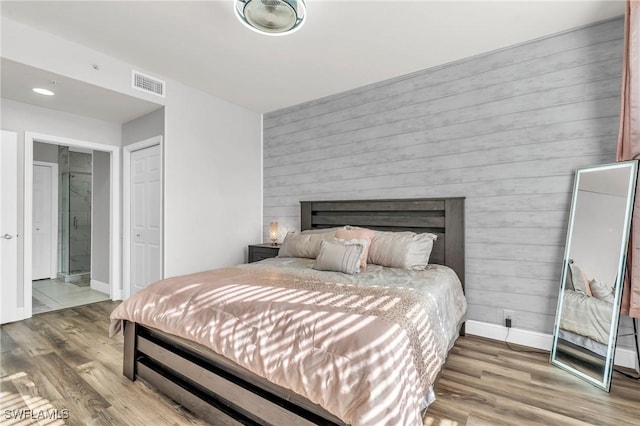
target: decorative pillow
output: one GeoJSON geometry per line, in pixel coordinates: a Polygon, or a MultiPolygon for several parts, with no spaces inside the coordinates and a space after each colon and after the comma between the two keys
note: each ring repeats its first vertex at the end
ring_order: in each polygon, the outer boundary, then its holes
{"type": "Polygon", "coordinates": [[[291,231],[287,233],[278,254],[278,257],[291,257],[312,258],[316,258],[320,251],[321,242],[334,238],[337,228],[325,230],[291,231]]]}
{"type": "Polygon", "coordinates": [[[335,239],[322,241],[320,251],[313,268],[317,270],[342,272],[346,274],[355,274],[360,272],[361,259],[368,244],[368,240],[358,239],[345,240],[334,238],[335,239]]]}
{"type": "Polygon", "coordinates": [[[375,235],[375,231],[364,228],[346,227],[337,230],[335,236],[336,238],[345,240],[352,239],[356,239],[367,240],[367,244],[364,251],[361,262],[361,269],[365,269],[367,265],[367,261],[369,249],[372,240],[375,235]]]}
{"type": "Polygon", "coordinates": [[[594,278],[588,282],[591,292],[592,296],[598,299],[608,303],[613,303],[615,298],[614,292],[614,288],[606,284],[599,280],[594,278]]]}
{"type": "Polygon", "coordinates": [[[571,277],[573,285],[575,291],[582,293],[588,296],[592,296],[591,292],[588,279],[583,272],[577,265],[576,263],[572,262],[570,265],[571,277]]]}
{"type": "Polygon", "coordinates": [[[569,268],[567,272],[567,273],[565,281],[565,289],[568,290],[575,291],[575,289],[573,285],[572,276],[570,268],[569,268]]]}
{"type": "Polygon", "coordinates": [[[406,269],[417,270],[423,270],[427,265],[433,246],[433,241],[437,239],[437,235],[428,233],[417,234],[413,232],[387,232],[377,231],[372,240],[368,255],[368,262],[383,266],[406,269]]]}

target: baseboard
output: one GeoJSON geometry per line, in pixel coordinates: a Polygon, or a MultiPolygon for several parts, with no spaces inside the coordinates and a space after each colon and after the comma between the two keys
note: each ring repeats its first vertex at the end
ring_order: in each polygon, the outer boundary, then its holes
{"type": "MultiPolygon", "coordinates": [[[[92,279],[90,283],[91,289],[110,295],[111,293],[111,285],[103,282],[92,279]]],[[[111,296],[111,300],[123,300],[122,296],[123,294],[122,290],[118,289],[113,291],[113,293],[111,296]]]]}
{"type": "Polygon", "coordinates": [[[105,294],[110,295],[111,291],[111,285],[97,280],[91,279],[90,282],[90,289],[95,290],[105,294]]]}
{"type": "Polygon", "coordinates": [[[620,366],[634,369],[636,371],[640,371],[640,369],[635,351],[633,350],[616,347],[615,357],[614,361],[616,365],[620,366]]]}
{"type": "MultiPolygon", "coordinates": [[[[509,343],[521,345],[543,350],[550,351],[552,346],[553,336],[548,334],[532,331],[515,328],[509,329],[509,343]]],[[[488,338],[493,340],[504,341],[507,334],[507,328],[500,325],[471,320],[466,321],[465,330],[467,334],[488,338]]],[[[615,361],[615,365],[621,366],[638,370],[637,359],[635,351],[631,349],[623,348],[616,348],[615,361]]]]}
{"type": "Polygon", "coordinates": [[[115,290],[114,290],[112,297],[112,300],[116,301],[117,300],[123,300],[123,291],[119,289],[115,290]]]}

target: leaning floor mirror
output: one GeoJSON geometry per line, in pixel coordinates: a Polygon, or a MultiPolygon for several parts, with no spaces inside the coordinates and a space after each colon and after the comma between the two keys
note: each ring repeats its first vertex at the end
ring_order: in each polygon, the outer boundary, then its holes
{"type": "Polygon", "coordinates": [[[550,362],[555,365],[576,375],[609,392],[614,359],[627,250],[637,177],[637,160],[606,165],[579,169],[576,174],[566,244],[550,362]]]}

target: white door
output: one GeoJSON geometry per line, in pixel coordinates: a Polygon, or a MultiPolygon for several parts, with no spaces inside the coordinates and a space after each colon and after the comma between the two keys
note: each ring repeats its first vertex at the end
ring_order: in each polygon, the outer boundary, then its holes
{"type": "Polygon", "coordinates": [[[0,140],[0,188],[1,192],[0,203],[0,313],[0,323],[5,323],[22,319],[18,303],[18,220],[18,184],[17,180],[18,176],[17,167],[18,162],[17,149],[17,133],[2,130],[0,140]]]}
{"type": "Polygon", "coordinates": [[[131,214],[130,218],[131,228],[131,268],[131,295],[162,278],[162,248],[161,243],[162,239],[161,166],[161,157],[160,144],[131,152],[130,173],[131,214]]]}
{"type": "Polygon", "coordinates": [[[34,163],[33,170],[33,226],[32,230],[33,240],[32,251],[33,249],[32,262],[32,280],[55,278],[55,273],[54,269],[55,262],[53,226],[55,221],[53,210],[54,201],[52,187],[54,183],[54,168],[50,165],[38,164],[34,163]]]}

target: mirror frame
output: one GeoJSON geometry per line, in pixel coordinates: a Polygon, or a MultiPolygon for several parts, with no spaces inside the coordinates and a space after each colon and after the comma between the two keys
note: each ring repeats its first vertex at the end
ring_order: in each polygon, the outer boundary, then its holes
{"type": "Polygon", "coordinates": [[[599,388],[609,392],[610,388],[616,347],[624,278],[626,268],[627,254],[637,181],[638,169],[638,160],[633,160],[602,165],[580,168],[576,171],[571,206],[562,270],[560,287],[554,327],[553,342],[550,357],[550,363],[583,379],[599,388]],[[564,291],[569,267],[571,244],[580,177],[583,173],[591,171],[605,170],[630,167],[630,174],[623,232],[623,237],[617,270],[612,318],[607,353],[602,382],[555,358],[556,357],[560,320],[560,315],[562,311],[564,291]]]}

